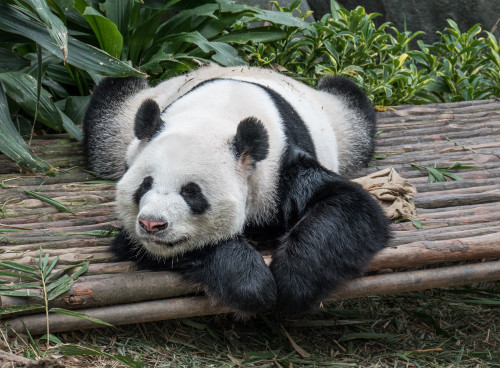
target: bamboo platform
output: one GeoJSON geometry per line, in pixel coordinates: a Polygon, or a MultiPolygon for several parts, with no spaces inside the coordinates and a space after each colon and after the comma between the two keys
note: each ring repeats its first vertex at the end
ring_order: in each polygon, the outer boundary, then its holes
{"type": "MultiPolygon", "coordinates": [[[[367,296],[453,286],[500,280],[500,100],[479,101],[403,107],[379,113],[379,128],[382,132],[378,138],[377,152],[389,154],[386,158],[373,161],[374,166],[360,172],[359,177],[392,166],[418,189],[415,199],[418,217],[424,228],[419,230],[410,222],[393,223],[394,237],[390,246],[378,255],[369,266],[366,276],[348,283],[330,297],[330,301],[367,296]],[[451,166],[456,162],[478,168],[453,172],[465,180],[427,184],[427,172],[413,169],[410,163],[426,166],[451,166]]],[[[7,260],[30,264],[32,257],[38,257],[40,247],[53,256],[59,256],[59,267],[86,261],[90,262],[89,271],[75,283],[70,291],[52,302],[51,306],[75,309],[116,325],[228,312],[225,308],[211,304],[198,287],[184,282],[174,273],[140,271],[130,262],[115,262],[108,248],[112,238],[95,236],[95,230],[110,230],[119,226],[114,215],[114,185],[110,183],[92,183],[97,179],[85,171],[80,145],[64,137],[56,136],[32,141],[35,152],[55,166],[68,171],[55,177],[46,177],[19,173],[17,166],[0,154],[0,209],[0,261],[7,260]],[[36,191],[69,207],[75,214],[66,213],[25,194],[24,190],[36,191]]],[[[42,311],[34,314],[10,315],[1,322],[18,331],[24,331],[23,323],[33,335],[45,332],[45,316],[42,311]]],[[[50,318],[51,332],[97,327],[97,323],[55,313],[50,318]]],[[[39,299],[0,296],[1,306],[39,303],[39,299]]]]}

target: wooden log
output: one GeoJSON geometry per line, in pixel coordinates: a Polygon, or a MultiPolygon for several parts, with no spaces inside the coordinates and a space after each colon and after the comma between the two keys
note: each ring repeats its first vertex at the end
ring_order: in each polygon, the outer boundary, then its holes
{"type": "MultiPolygon", "coordinates": [[[[150,272],[129,272],[136,268],[129,262],[125,262],[124,268],[115,269],[120,274],[81,277],[68,292],[51,302],[50,307],[81,308],[165,298],[183,295],[201,290],[185,282],[178,274],[166,271],[150,272]]],[[[409,268],[439,262],[448,262],[488,258],[500,258],[500,231],[492,234],[461,239],[436,241],[421,241],[387,248],[378,254],[368,266],[367,271],[403,268],[409,268]]],[[[7,306],[40,303],[38,298],[16,298],[0,296],[0,305],[7,306]]],[[[74,264],[85,258],[88,254],[83,251],[79,253],[69,253],[60,257],[62,263],[68,262],[66,257],[75,257],[74,264]]],[[[92,261],[112,260],[112,254],[92,254],[92,261]]],[[[265,261],[269,264],[271,260],[271,256],[264,256],[265,261]]],[[[105,263],[104,267],[108,267],[108,273],[110,266],[105,263]]]]}
{"type": "Polygon", "coordinates": [[[387,248],[380,252],[368,266],[368,271],[372,270],[391,269],[406,267],[415,267],[434,263],[489,258],[500,258],[500,232],[467,238],[429,241],[420,241],[387,248]]]}
{"type": "MultiPolygon", "coordinates": [[[[448,287],[500,279],[500,261],[469,265],[465,265],[434,269],[371,276],[351,281],[345,284],[327,299],[331,302],[351,298],[406,292],[441,287],[448,287]]],[[[98,308],[88,308],[80,311],[92,317],[101,319],[116,326],[124,324],[150,322],[169,319],[184,318],[230,312],[227,308],[213,305],[206,297],[194,296],[118,305],[98,308]]],[[[14,332],[23,333],[26,325],[32,335],[39,335],[45,333],[46,322],[44,313],[13,318],[2,323],[8,328],[8,334],[13,336],[14,332]]],[[[49,318],[51,332],[60,332],[81,329],[95,328],[103,326],[93,322],[65,315],[51,314],[49,318]]]]}

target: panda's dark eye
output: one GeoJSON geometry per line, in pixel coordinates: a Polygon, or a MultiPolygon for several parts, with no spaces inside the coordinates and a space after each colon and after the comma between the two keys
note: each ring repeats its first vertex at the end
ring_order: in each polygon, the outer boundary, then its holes
{"type": "Polygon", "coordinates": [[[209,204],[206,198],[203,194],[201,188],[195,182],[190,182],[182,186],[180,193],[181,195],[189,206],[191,210],[194,214],[201,214],[205,212],[209,208],[209,204]]]}
{"type": "Polygon", "coordinates": [[[149,176],[145,178],[144,177],[143,181],[134,194],[134,200],[137,205],[139,205],[140,201],[140,200],[144,194],[148,192],[152,187],[153,181],[153,177],[149,176]]]}

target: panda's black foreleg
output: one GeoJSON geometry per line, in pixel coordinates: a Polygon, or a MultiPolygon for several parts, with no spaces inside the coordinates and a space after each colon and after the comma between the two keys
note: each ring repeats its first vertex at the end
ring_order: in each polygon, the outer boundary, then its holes
{"type": "Polygon", "coordinates": [[[215,244],[206,246],[195,254],[195,263],[191,263],[184,269],[179,270],[187,279],[204,285],[206,293],[215,300],[244,314],[253,314],[271,308],[276,300],[276,286],[272,275],[259,252],[242,236],[237,236],[231,239],[215,244]]]}
{"type": "Polygon", "coordinates": [[[283,201],[283,215],[288,228],[274,254],[271,269],[275,279],[277,290],[277,313],[293,314],[314,308],[337,287],[348,280],[361,275],[365,267],[375,253],[385,247],[389,238],[388,221],[377,202],[358,185],[322,168],[311,161],[305,160],[304,164],[298,164],[288,172],[283,180],[286,186],[285,193],[290,193],[283,201]]]}

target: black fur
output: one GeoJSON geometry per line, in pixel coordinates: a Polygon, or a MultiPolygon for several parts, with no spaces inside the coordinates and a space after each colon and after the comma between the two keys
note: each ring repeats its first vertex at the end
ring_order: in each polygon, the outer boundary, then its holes
{"type": "Polygon", "coordinates": [[[146,177],[145,177],[143,181],[134,194],[134,201],[138,206],[143,195],[147,193],[152,187],[153,182],[153,178],[150,176],[146,177]]]}
{"type": "Polygon", "coordinates": [[[312,157],[316,158],[315,148],[309,131],[305,123],[289,102],[284,99],[280,94],[269,88],[257,85],[265,90],[269,94],[278,110],[284,125],[284,130],[288,143],[298,148],[307,153],[312,157]]]}
{"type": "Polygon", "coordinates": [[[319,302],[345,281],[361,275],[367,264],[377,252],[385,247],[390,237],[388,220],[377,202],[359,186],[322,167],[314,160],[295,149],[290,152],[283,166],[280,179],[280,211],[279,220],[284,226],[285,231],[273,256],[271,267],[277,287],[277,312],[291,314],[306,311],[318,306],[319,302]]]}
{"type": "Polygon", "coordinates": [[[89,104],[84,118],[83,131],[83,150],[88,166],[93,170],[99,173],[102,177],[117,178],[121,176],[125,171],[125,157],[114,157],[122,152],[114,146],[118,145],[123,145],[125,150],[129,142],[122,142],[118,140],[120,133],[119,128],[105,123],[113,119],[117,112],[121,111],[125,102],[130,96],[134,95],[143,89],[147,87],[147,82],[144,78],[130,77],[122,78],[104,78],[93,90],[91,100],[89,104]],[[108,157],[109,162],[108,165],[96,165],[97,162],[102,162],[101,157],[103,156],[108,157]]]}
{"type": "Polygon", "coordinates": [[[256,117],[250,117],[243,120],[239,123],[233,143],[235,155],[238,160],[243,155],[247,155],[255,162],[261,161],[267,157],[269,150],[269,139],[267,131],[261,122],[256,117]]]}
{"type": "Polygon", "coordinates": [[[163,127],[163,122],[160,117],[160,110],[158,105],[155,100],[150,99],[146,99],[141,105],[136,115],[135,119],[134,132],[137,138],[141,140],[145,140],[150,141],[163,127]]]}
{"type": "Polygon", "coordinates": [[[157,270],[170,270],[178,272],[190,281],[202,284],[208,294],[217,301],[240,312],[251,314],[268,309],[274,305],[276,300],[276,286],[270,270],[264,262],[259,252],[243,237],[237,237],[215,244],[207,244],[205,247],[188,252],[173,259],[169,259],[162,262],[151,257],[142,250],[138,250],[126,232],[122,230],[114,240],[111,248],[120,260],[133,260],[142,268],[157,270]]]}
{"type": "Polygon", "coordinates": [[[202,214],[208,210],[210,206],[206,198],[203,194],[201,189],[196,183],[190,182],[183,186],[180,193],[181,195],[189,206],[193,214],[197,214],[198,215],[202,214]]]}

